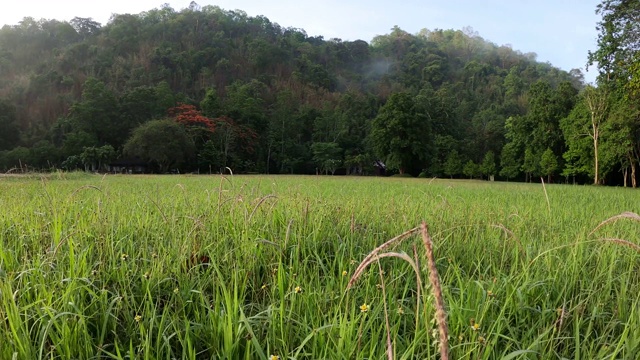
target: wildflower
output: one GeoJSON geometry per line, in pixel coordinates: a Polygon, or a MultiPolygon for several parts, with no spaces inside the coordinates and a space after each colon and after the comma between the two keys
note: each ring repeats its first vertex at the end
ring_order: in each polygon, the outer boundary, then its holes
{"type": "Polygon", "coordinates": [[[177,288],[174,288],[173,292],[175,293],[173,294],[178,294],[179,292],[179,288],[175,287],[177,288]]]}
{"type": "Polygon", "coordinates": [[[303,290],[300,286],[296,286],[294,289],[294,292],[297,294],[299,294],[303,292],[303,290]]]}
{"type": "Polygon", "coordinates": [[[276,355],[270,355],[269,360],[280,360],[280,357],[276,355]]]}
{"type": "Polygon", "coordinates": [[[397,312],[397,313],[401,315],[405,313],[403,308],[402,307],[398,307],[397,312]]]}
{"type": "Polygon", "coordinates": [[[369,311],[370,307],[368,304],[364,303],[360,306],[360,311],[363,313],[365,313],[369,311]]]}
{"type": "Polygon", "coordinates": [[[478,338],[478,342],[481,344],[484,344],[486,340],[483,336],[479,336],[478,338]]]}
{"type": "Polygon", "coordinates": [[[158,254],[154,252],[152,255],[153,260],[154,259],[157,259],[158,258],[158,254]]]}
{"type": "Polygon", "coordinates": [[[345,277],[343,276],[347,276],[348,272],[345,270],[342,271],[342,276],[345,277]]]}
{"type": "Polygon", "coordinates": [[[384,288],[383,287],[381,283],[377,283],[379,284],[376,284],[376,288],[380,289],[384,288]]]}
{"type": "Polygon", "coordinates": [[[458,339],[461,343],[464,339],[464,336],[463,335],[459,335],[458,338],[458,339]]]}
{"type": "Polygon", "coordinates": [[[96,276],[98,272],[98,271],[94,269],[95,270],[92,270],[91,274],[93,275],[91,276],[96,276]]]}
{"type": "Polygon", "coordinates": [[[144,273],[143,276],[144,278],[148,280],[150,278],[150,274],[148,271],[144,273]]]}
{"type": "Polygon", "coordinates": [[[471,325],[471,329],[474,331],[478,331],[480,328],[480,324],[478,323],[473,323],[475,324],[471,325]]]}
{"type": "Polygon", "coordinates": [[[262,290],[265,290],[267,288],[267,284],[263,284],[261,287],[262,290]]]}
{"type": "Polygon", "coordinates": [[[134,318],[134,319],[138,324],[142,319],[142,317],[140,315],[136,315],[134,318]]]}
{"type": "Polygon", "coordinates": [[[487,296],[492,297],[495,295],[491,290],[488,290],[487,292],[487,296]]]}
{"type": "Polygon", "coordinates": [[[121,256],[121,260],[124,261],[126,261],[127,260],[129,256],[125,253],[124,252],[121,256]]]}

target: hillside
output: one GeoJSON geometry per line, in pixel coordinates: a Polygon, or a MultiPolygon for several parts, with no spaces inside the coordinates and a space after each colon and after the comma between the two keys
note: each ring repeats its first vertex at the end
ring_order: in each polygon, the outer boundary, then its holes
{"type": "MultiPolygon", "coordinates": [[[[205,172],[227,166],[239,172],[300,173],[330,172],[373,173],[372,159],[383,159],[400,172],[392,153],[384,154],[371,135],[374,120],[392,94],[407,94],[412,98],[414,115],[420,119],[422,154],[409,160],[406,171],[433,176],[483,176],[482,164],[498,166],[493,172],[498,176],[504,145],[518,134],[509,124],[537,113],[544,117],[544,134],[534,141],[537,158],[548,148],[561,164],[566,149],[559,122],[571,112],[583,83],[579,70],[569,73],[535,60],[535,54],[523,54],[506,46],[497,46],[469,30],[425,30],[412,35],[396,27],[370,41],[345,41],[308,36],[303,29],[285,28],[262,17],[250,17],[240,11],[227,11],[214,6],[194,7],[178,11],[165,7],[138,14],[114,15],[104,27],[90,19],[76,18],[69,22],[25,18],[18,26],[4,26],[0,31],[0,144],[0,166],[6,170],[26,164],[35,168],[96,168],[119,156],[150,156],[132,146],[124,151],[134,129],[152,120],[182,115],[187,144],[177,144],[182,154],[165,165],[187,171],[205,172]],[[212,121],[209,129],[198,125],[197,115],[212,121]],[[192,108],[172,109],[182,104],[196,105],[192,108]]],[[[524,162],[526,147],[524,143],[511,153],[514,162],[524,162]]],[[[524,178],[520,165],[504,178],[524,178]]],[[[542,175],[542,171],[526,171],[542,175]]]]}

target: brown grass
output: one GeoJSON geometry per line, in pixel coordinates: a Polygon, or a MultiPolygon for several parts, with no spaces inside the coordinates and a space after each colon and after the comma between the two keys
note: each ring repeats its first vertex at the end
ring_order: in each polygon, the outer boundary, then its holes
{"type": "Polygon", "coordinates": [[[442,360],[449,360],[448,345],[448,329],[446,319],[446,313],[442,294],[442,290],[436,266],[435,265],[435,259],[433,251],[433,243],[428,231],[426,223],[424,221],[421,226],[421,231],[423,243],[426,251],[427,259],[427,263],[429,270],[429,278],[432,288],[432,292],[435,299],[436,315],[436,319],[440,336],[440,351],[442,360]]]}
{"type": "Polygon", "coordinates": [[[432,292],[435,300],[436,320],[440,336],[439,346],[440,348],[440,359],[445,360],[449,360],[448,332],[448,328],[446,320],[446,312],[442,293],[442,289],[435,263],[435,259],[433,251],[433,243],[428,231],[426,223],[423,222],[421,226],[409,230],[391,239],[377,247],[368,254],[357,267],[348,284],[346,290],[350,289],[361,276],[369,265],[375,261],[378,265],[383,293],[385,322],[387,333],[387,355],[388,359],[393,359],[393,349],[391,339],[386,300],[386,292],[382,269],[379,263],[379,259],[387,257],[393,257],[401,259],[409,263],[415,272],[418,285],[416,312],[416,328],[418,323],[420,297],[422,285],[418,263],[417,251],[414,244],[414,259],[405,253],[391,252],[382,252],[387,248],[421,231],[423,243],[425,249],[432,292]]]}
{"type": "Polygon", "coordinates": [[[623,213],[611,217],[603,221],[590,232],[589,235],[591,235],[603,226],[609,223],[614,222],[620,219],[629,219],[640,222],[640,215],[637,214],[632,212],[623,212],[623,213]]]}

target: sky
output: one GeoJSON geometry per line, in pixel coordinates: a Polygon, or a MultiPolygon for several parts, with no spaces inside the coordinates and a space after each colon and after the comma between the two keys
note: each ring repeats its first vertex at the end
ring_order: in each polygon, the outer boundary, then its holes
{"type": "MultiPolygon", "coordinates": [[[[585,69],[588,51],[596,49],[597,34],[596,25],[600,18],[594,13],[599,0],[399,0],[393,2],[378,0],[324,0],[320,1],[294,0],[196,0],[200,6],[215,5],[228,10],[241,10],[252,16],[263,15],[284,27],[302,28],[311,36],[322,36],[326,39],[337,38],[347,41],[360,39],[368,42],[378,35],[388,34],[395,25],[410,33],[416,33],[423,29],[462,29],[470,26],[483,38],[498,45],[510,44],[514,50],[537,53],[537,61],[547,62],[566,71],[576,68],[585,69]]],[[[112,14],[137,13],[159,7],[164,3],[168,3],[177,11],[189,6],[190,0],[117,0],[101,1],[79,0],[30,0],[3,6],[0,16],[0,26],[4,24],[15,25],[24,17],[69,20],[76,16],[89,17],[105,25],[112,14]]],[[[595,69],[586,74],[586,80],[591,83],[596,77],[595,69]]]]}

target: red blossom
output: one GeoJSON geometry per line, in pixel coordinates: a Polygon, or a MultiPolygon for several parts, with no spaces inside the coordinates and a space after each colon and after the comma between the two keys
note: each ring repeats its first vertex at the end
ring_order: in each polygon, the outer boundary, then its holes
{"type": "Polygon", "coordinates": [[[169,109],[169,115],[174,118],[177,122],[187,126],[202,126],[206,127],[209,131],[214,132],[215,130],[215,122],[211,119],[202,115],[200,111],[196,109],[195,105],[182,104],[177,105],[179,106],[169,109]]]}

